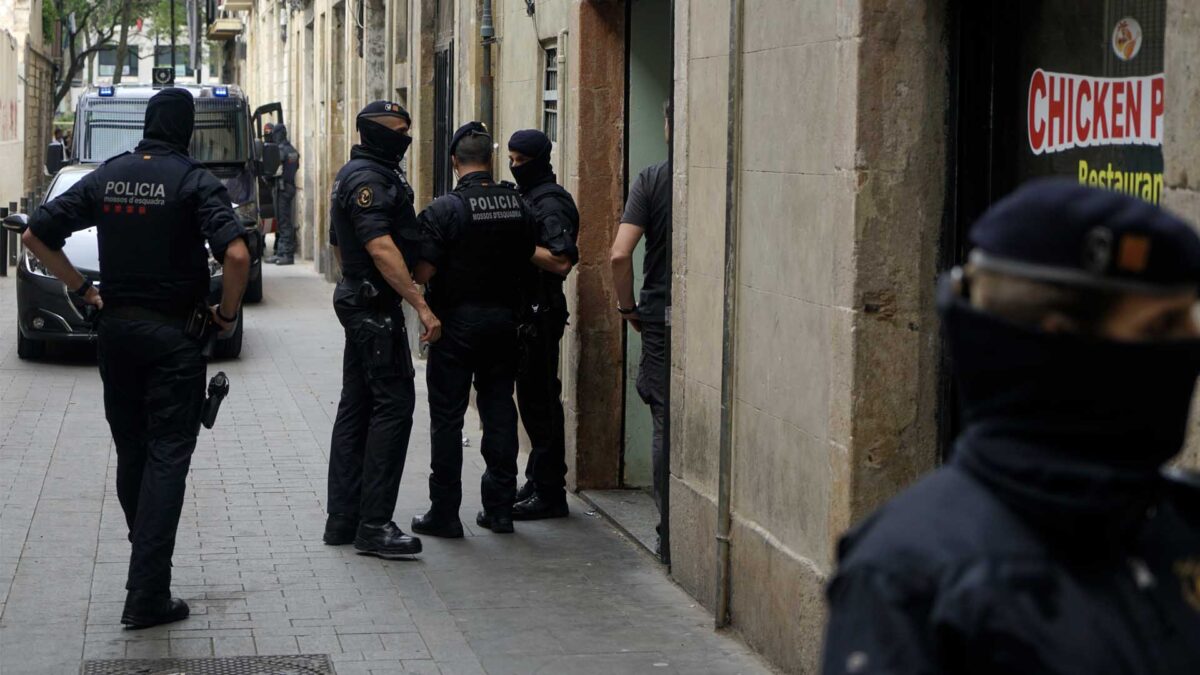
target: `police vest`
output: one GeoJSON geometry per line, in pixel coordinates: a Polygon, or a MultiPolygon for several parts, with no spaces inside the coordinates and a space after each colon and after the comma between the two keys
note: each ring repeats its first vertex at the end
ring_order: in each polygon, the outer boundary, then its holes
{"type": "MultiPolygon", "coordinates": [[[[564,238],[575,239],[577,232],[568,232],[561,229],[547,232],[542,220],[546,214],[561,213],[566,221],[578,223],[579,217],[577,209],[569,193],[558,183],[550,181],[538,185],[524,193],[524,197],[538,219],[539,239],[546,238],[538,243],[553,249],[564,238]]],[[[541,311],[565,313],[567,308],[566,298],[563,289],[565,279],[559,275],[543,270],[530,264],[523,277],[526,288],[525,299],[541,311]]]]}
{"type": "Polygon", "coordinates": [[[459,219],[459,236],[445,263],[438,270],[431,289],[435,306],[443,309],[465,304],[500,306],[518,309],[522,301],[521,277],[529,262],[530,224],[519,193],[507,184],[472,184],[457,189],[442,199],[455,200],[459,206],[453,211],[459,219]]]}
{"type": "Polygon", "coordinates": [[[391,201],[393,213],[390,219],[392,237],[400,250],[410,271],[414,269],[419,257],[420,231],[411,199],[405,185],[395,171],[375,161],[358,157],[345,164],[335,178],[331,209],[331,227],[335,229],[338,246],[342,250],[343,266],[349,275],[380,280],[374,264],[365,253],[365,242],[360,242],[350,214],[351,200],[356,199],[360,188],[367,182],[382,182],[396,191],[396,197],[391,201]],[[355,266],[363,266],[362,270],[355,270],[355,266]]]}
{"type": "Polygon", "coordinates": [[[94,208],[104,300],[109,305],[137,305],[168,312],[186,311],[205,298],[209,289],[208,254],[193,201],[200,195],[186,193],[184,182],[193,171],[204,170],[201,164],[179,153],[135,153],[118,155],[98,168],[100,199],[94,208]]]}
{"type": "Polygon", "coordinates": [[[286,189],[294,189],[296,185],[296,177],[298,173],[299,165],[299,155],[291,143],[286,141],[280,145],[282,165],[282,172],[280,186],[286,189]]]}

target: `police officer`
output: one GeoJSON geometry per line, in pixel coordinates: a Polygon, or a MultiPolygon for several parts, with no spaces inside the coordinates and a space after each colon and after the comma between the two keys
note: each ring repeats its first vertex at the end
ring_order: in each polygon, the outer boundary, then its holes
{"type": "Polygon", "coordinates": [[[435,200],[419,216],[426,237],[417,273],[417,282],[428,283],[430,303],[445,323],[444,338],[431,349],[427,370],[432,436],[430,488],[431,507],[426,514],[412,519],[415,532],[442,537],[462,537],[463,531],[458,512],[462,497],[462,427],[473,380],[483,429],[481,448],[487,467],[482,479],[483,509],[476,518],[477,524],[498,533],[513,532],[512,510],[516,491],[517,412],[512,399],[517,367],[517,319],[522,300],[522,275],[536,251],[536,223],[514,186],[494,182],[490,171],[493,155],[493,140],[483,125],[473,121],[456,130],[449,148],[453,167],[460,180],[454,191],[435,200]]]}
{"type": "Polygon", "coordinates": [[[559,346],[568,318],[566,298],[563,289],[564,277],[578,261],[577,237],[579,225],[579,214],[571,194],[558,184],[551,164],[552,142],[542,131],[522,129],[509,139],[510,169],[538,224],[538,247],[535,256],[554,271],[527,264],[525,322],[521,335],[522,362],[516,382],[517,401],[522,421],[531,441],[531,451],[525,472],[526,482],[518,492],[513,511],[515,521],[567,517],[564,417],[561,401],[561,382],[558,375],[559,346]]]}
{"type": "Polygon", "coordinates": [[[132,548],[122,623],[135,629],[187,618],[188,604],[170,595],[171,561],[190,460],[197,440],[205,392],[204,341],[212,335],[204,327],[209,318],[225,332],[234,328],[251,261],[244,235],[222,183],[187,155],[195,119],[192,95],[183,89],[164,89],[149,101],[145,115],[144,138],[133,151],[110,159],[56,199],[38,208],[22,238],[27,248],[84,303],[102,309],[98,327],[99,366],[103,382],[105,412],[117,449],[117,492],[129,529],[132,548]],[[72,231],[97,226],[104,297],[90,279],[83,278],[61,250],[72,231]],[[205,242],[224,268],[221,304],[211,309],[203,305],[209,289],[209,269],[205,242]]]}
{"type": "Polygon", "coordinates": [[[282,168],[282,173],[275,185],[275,216],[277,225],[274,255],[266,261],[278,265],[290,265],[294,263],[296,240],[294,218],[294,200],[296,192],[296,178],[299,167],[300,155],[288,138],[287,126],[281,123],[273,126],[269,138],[279,146],[282,168]]]}
{"type": "Polygon", "coordinates": [[[398,174],[400,162],[410,144],[410,115],[400,104],[378,100],[365,106],[356,118],[362,144],[353,147],[350,161],[337,173],[332,190],[330,239],[344,274],[334,292],[334,308],[346,334],[341,398],[332,433],[328,482],[328,514],[324,540],[329,545],[353,544],[358,551],[387,559],[414,555],[421,551],[421,541],[402,532],[392,520],[412,426],[415,403],[414,375],[401,302],[406,301],[415,309],[424,328],[421,341],[436,342],[442,326],[418,290],[409,271],[417,261],[419,234],[415,212],[398,174]]]}
{"type": "Polygon", "coordinates": [[[837,574],[827,591],[831,611],[824,657],[824,673],[1195,673],[1200,665],[1200,488],[1162,471],[1183,445],[1200,359],[1200,333],[1194,313],[1200,281],[1200,240],[1190,225],[1151,204],[1052,178],[1028,184],[985,214],[972,230],[970,264],[941,283],[939,305],[961,391],[963,426],[948,464],[883,507],[841,541],[837,574]]]}

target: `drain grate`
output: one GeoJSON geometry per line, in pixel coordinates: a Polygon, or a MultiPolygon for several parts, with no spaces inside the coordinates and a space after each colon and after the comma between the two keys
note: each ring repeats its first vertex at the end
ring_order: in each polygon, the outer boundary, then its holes
{"type": "Polygon", "coordinates": [[[285,656],[249,656],[202,658],[156,659],[114,659],[85,661],[81,668],[81,675],[336,675],[328,655],[289,655],[285,656]]]}

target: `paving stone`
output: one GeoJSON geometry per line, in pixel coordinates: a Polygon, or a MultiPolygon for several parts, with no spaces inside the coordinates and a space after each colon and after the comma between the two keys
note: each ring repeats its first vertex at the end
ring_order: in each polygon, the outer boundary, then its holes
{"type": "MultiPolygon", "coordinates": [[[[35,363],[16,359],[13,277],[0,279],[0,646],[3,674],[78,672],[81,659],[329,653],[339,675],[381,673],[468,675],[544,672],[597,673],[769,673],[741,642],[711,630],[711,617],[666,577],[662,569],[601,520],[580,517],[519,525],[516,536],[499,537],[473,527],[483,463],[478,451],[478,421],[471,412],[466,426],[474,442],[465,454],[462,518],[470,536],[462,540],[424,539],[425,552],[415,561],[385,561],[321,543],[329,437],[339,395],[343,333],[328,303],[332,288],[305,265],[266,269],[265,303],[247,308],[243,357],[211,365],[229,374],[233,386],[214,430],[202,430],[193,460],[174,556],[173,592],[189,601],[194,614],[185,622],[130,632],[119,626],[130,547],[114,484],[116,461],[101,405],[101,385],[93,358],[82,352],[35,363]]],[[[408,462],[395,517],[401,527],[428,506],[429,426],[423,362],[417,362],[417,406],[408,462]]],[[[573,515],[589,510],[572,497],[573,515]]]]}

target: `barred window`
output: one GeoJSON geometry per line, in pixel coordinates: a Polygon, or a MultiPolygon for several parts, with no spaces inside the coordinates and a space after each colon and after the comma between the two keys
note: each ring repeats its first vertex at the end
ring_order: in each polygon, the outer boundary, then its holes
{"type": "Polygon", "coordinates": [[[557,142],[559,89],[558,84],[558,51],[556,43],[552,42],[545,45],[543,49],[544,54],[543,97],[542,130],[553,142],[557,142]]]}

